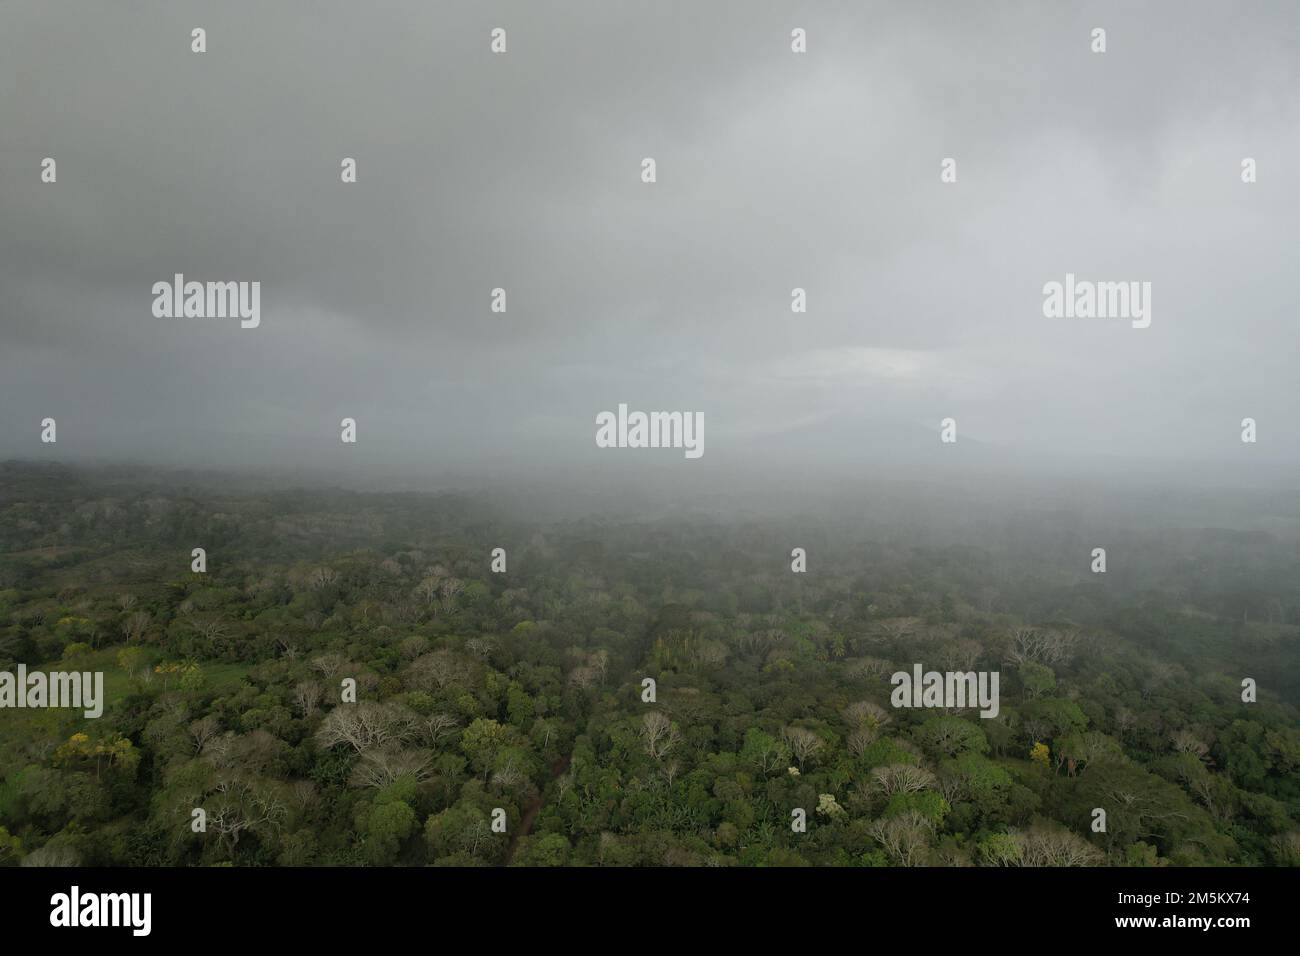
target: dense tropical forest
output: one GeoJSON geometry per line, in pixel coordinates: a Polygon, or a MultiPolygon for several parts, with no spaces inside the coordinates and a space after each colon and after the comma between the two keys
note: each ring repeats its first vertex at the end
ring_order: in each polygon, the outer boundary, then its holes
{"type": "Polygon", "coordinates": [[[363,493],[333,489],[236,487],[181,474],[149,479],[128,471],[10,463],[0,466],[0,670],[103,671],[108,702],[98,720],[71,709],[0,709],[0,865],[829,866],[1297,865],[1300,853],[1300,545],[1283,534],[1198,527],[1116,530],[1107,574],[1089,573],[1090,535],[1054,513],[989,516],[980,534],[947,541],[888,522],[771,515],[542,518],[515,517],[468,494],[363,493]],[[890,675],[914,667],[999,672],[1002,702],[994,719],[970,709],[904,709],[892,706],[890,675]],[[807,549],[807,572],[791,572],[793,547],[807,549]],[[1243,701],[1244,678],[1258,682],[1258,700],[1243,701]],[[193,572],[193,548],[205,549],[206,570],[193,572]]]}

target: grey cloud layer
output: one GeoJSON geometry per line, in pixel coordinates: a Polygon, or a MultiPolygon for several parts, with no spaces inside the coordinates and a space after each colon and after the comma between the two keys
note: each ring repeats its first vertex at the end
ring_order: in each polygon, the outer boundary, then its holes
{"type": "Polygon", "coordinates": [[[1295,4],[1039,4],[518,3],[103,4],[14,2],[0,7],[0,456],[41,457],[39,418],[59,418],[59,455],[338,466],[337,420],[356,416],[366,462],[393,469],[583,460],[593,455],[594,414],[618,404],[705,412],[708,459],[741,460],[792,440],[811,465],[860,441],[885,458],[893,436],[954,415],[965,435],[1010,455],[1232,460],[1241,417],[1260,419],[1262,457],[1295,460],[1297,334],[1294,245],[1300,202],[1300,11],[1295,4]],[[1040,287],[1066,273],[1153,282],[1153,327],[1043,319],[1040,287]],[[150,288],[173,275],[263,282],[263,326],[152,318],[150,288]],[[1260,183],[1242,186],[1237,165],[1248,154],[1260,162],[1260,183]],[[941,157],[958,158],[959,184],[938,184],[941,157]],[[491,287],[508,288],[509,314],[488,313],[491,287]],[[338,183],[341,157],[357,157],[360,183],[338,183]],[[808,288],[810,314],[789,313],[791,287],[808,288]],[[489,54],[489,29],[509,30],[509,54],[489,54]],[[809,30],[809,54],[789,53],[790,27],[809,30]],[[1092,25],[1110,33],[1104,57],[1087,51],[1092,25]],[[209,53],[189,53],[191,27],[207,28],[209,53]],[[639,183],[641,157],[657,158],[659,183],[639,183]],[[39,161],[56,157],[60,182],[40,184],[39,161]]]}

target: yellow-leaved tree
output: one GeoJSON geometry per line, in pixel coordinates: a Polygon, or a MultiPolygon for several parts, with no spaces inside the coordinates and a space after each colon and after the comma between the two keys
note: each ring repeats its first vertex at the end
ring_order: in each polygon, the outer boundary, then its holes
{"type": "Polygon", "coordinates": [[[1030,759],[1046,768],[1050,766],[1050,752],[1048,746],[1041,742],[1036,742],[1029,752],[1030,759]]]}

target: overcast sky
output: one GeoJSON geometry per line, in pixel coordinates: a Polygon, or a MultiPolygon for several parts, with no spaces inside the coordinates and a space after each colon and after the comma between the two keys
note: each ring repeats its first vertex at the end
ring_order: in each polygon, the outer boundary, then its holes
{"type": "Polygon", "coordinates": [[[0,2],[0,457],[98,459],[410,472],[556,466],[703,469],[773,456],[806,469],[847,458],[860,467],[939,454],[939,420],[956,418],[960,445],[995,459],[1165,463],[1299,460],[1300,6],[1293,2],[1018,3],[644,2],[94,2],[0,2]],[[626,401],[633,409],[701,411],[706,419],[705,456],[595,449],[595,415],[626,401]],[[151,286],[180,272],[192,280],[261,281],[261,327],[241,330],[237,321],[153,317],[151,286]],[[1082,278],[1152,283],[1152,322],[1043,318],[1043,285],[1070,271],[1082,278]],[[1240,443],[1241,418],[1258,419],[1259,445],[1240,443]],[[343,416],[358,419],[358,445],[338,441],[343,416]],[[40,419],[58,420],[58,445],[40,444],[40,419]],[[340,183],[341,158],[356,157],[359,183],[340,183]],[[958,183],[940,184],[942,158],[957,159],[958,183]],[[507,289],[508,313],[490,313],[490,290],[507,289]],[[490,53],[489,32],[507,29],[508,53],[490,53]],[[794,286],[807,289],[808,314],[790,313],[794,286]],[[1241,183],[1241,158],[1257,159],[1258,183],[1241,183]],[[1107,29],[1107,53],[1090,52],[1091,28],[1107,29]],[[790,52],[792,28],[807,29],[807,54],[790,52]],[[191,53],[191,28],[207,29],[207,53],[191,53]],[[658,182],[641,183],[642,158],[656,159],[658,182]],[[40,182],[45,156],[57,160],[57,183],[40,182]]]}

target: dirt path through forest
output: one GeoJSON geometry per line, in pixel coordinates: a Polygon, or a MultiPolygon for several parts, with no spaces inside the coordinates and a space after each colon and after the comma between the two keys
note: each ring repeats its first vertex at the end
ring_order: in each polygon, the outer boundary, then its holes
{"type": "MultiPolygon", "coordinates": [[[[534,798],[530,800],[523,813],[520,824],[510,842],[502,866],[508,866],[512,863],[519,840],[530,833],[536,818],[543,804],[545,788],[544,786],[534,798]]],[[[552,768],[551,781],[566,773],[572,758],[571,752],[555,762],[552,768]]]]}

